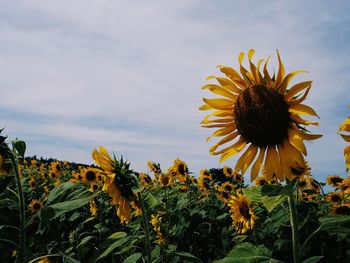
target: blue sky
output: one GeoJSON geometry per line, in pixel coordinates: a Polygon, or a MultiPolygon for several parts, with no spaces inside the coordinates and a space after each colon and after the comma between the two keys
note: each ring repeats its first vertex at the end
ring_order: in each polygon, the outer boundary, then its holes
{"type": "MultiPolygon", "coordinates": [[[[221,167],[217,157],[208,155],[209,144],[204,143],[211,131],[201,128],[199,124],[205,113],[198,111],[202,97],[209,94],[199,88],[208,82],[204,79],[209,75],[219,75],[216,65],[223,64],[238,67],[237,54],[255,47],[255,60],[271,55],[270,65],[272,70],[277,67],[276,48],[280,50],[287,72],[298,69],[306,69],[308,74],[298,76],[295,81],[313,80],[314,84],[306,102],[316,110],[321,118],[319,127],[312,127],[311,132],[325,134],[321,139],[308,143],[308,159],[315,177],[323,180],[328,174],[346,175],[343,154],[344,143],[336,132],[338,127],[349,114],[350,95],[349,91],[350,76],[347,71],[350,65],[350,3],[346,1],[163,1],[85,1],[0,1],[0,82],[2,94],[0,98],[0,125],[11,139],[18,137],[26,141],[28,148],[27,154],[92,164],[91,150],[99,145],[103,145],[109,150],[130,160],[136,171],[146,171],[146,160],[158,161],[165,170],[177,156],[188,162],[190,170],[197,174],[201,168],[221,167]]],[[[224,163],[233,167],[238,156],[224,163]]]]}

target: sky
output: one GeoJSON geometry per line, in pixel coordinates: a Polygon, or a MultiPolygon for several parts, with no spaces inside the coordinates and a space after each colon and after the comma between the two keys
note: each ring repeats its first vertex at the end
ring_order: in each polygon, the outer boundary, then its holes
{"type": "Polygon", "coordinates": [[[343,153],[346,144],[337,133],[337,129],[349,114],[350,95],[349,91],[350,76],[348,69],[350,65],[350,1],[233,1],[185,0],[133,1],[111,0],[10,1],[0,0],[0,126],[5,128],[3,132],[11,140],[17,137],[27,142],[27,155],[92,164],[91,150],[101,145],[118,156],[122,155],[129,160],[135,171],[147,171],[146,160],[159,162],[164,170],[177,158],[184,160],[195,175],[203,168],[233,166],[240,154],[220,165],[217,156],[209,156],[208,149],[214,143],[206,143],[204,139],[214,131],[199,127],[205,113],[198,110],[202,103],[202,97],[210,97],[210,93],[201,90],[202,86],[209,83],[205,78],[210,75],[221,75],[215,65],[222,64],[238,68],[237,56],[242,51],[247,52],[251,47],[256,50],[254,60],[270,57],[270,72],[278,67],[276,49],[280,51],[287,72],[299,69],[307,70],[309,74],[297,75],[295,82],[313,80],[313,86],[305,103],[314,108],[320,117],[320,126],[311,128],[311,132],[324,134],[322,138],[306,144],[308,151],[307,159],[316,178],[323,180],[329,175],[346,175],[343,153]]]}

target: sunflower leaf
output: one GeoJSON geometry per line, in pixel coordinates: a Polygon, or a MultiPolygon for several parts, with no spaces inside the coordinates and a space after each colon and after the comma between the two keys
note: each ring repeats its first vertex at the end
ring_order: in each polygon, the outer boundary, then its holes
{"type": "Polygon", "coordinates": [[[125,259],[123,262],[124,263],[135,263],[142,257],[142,253],[138,252],[134,254],[133,254],[125,259]]]}
{"type": "Polygon", "coordinates": [[[312,257],[311,257],[303,261],[302,263],[316,263],[320,261],[324,256],[314,256],[312,257]]]}

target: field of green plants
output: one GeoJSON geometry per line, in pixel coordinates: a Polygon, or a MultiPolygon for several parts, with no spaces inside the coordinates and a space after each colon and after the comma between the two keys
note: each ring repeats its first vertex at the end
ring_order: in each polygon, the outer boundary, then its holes
{"type": "MultiPolygon", "coordinates": [[[[0,244],[1,262],[70,262],[118,262],[122,263],[141,262],[215,262],[219,263],[236,262],[292,262],[296,263],[333,262],[350,262],[350,178],[333,175],[328,176],[326,182],[319,182],[312,176],[311,169],[305,158],[307,151],[303,141],[319,139],[321,135],[310,133],[305,127],[319,123],[302,119],[302,115],[319,116],[312,108],[302,103],[311,89],[311,81],[300,82],[289,87],[292,77],[305,71],[296,71],[286,74],[278,50],[277,55],[279,67],[275,75],[270,75],[267,69],[268,60],[261,60],[255,65],[252,61],[255,50],[248,50],[249,70],[243,66],[244,52],[238,55],[240,66],[239,72],[228,66],[218,66],[224,77],[209,76],[208,80],[216,80],[217,84],[207,84],[202,88],[225,98],[203,98],[205,104],[199,109],[212,111],[202,121],[202,127],[216,129],[207,140],[222,136],[209,150],[212,155],[220,155],[221,162],[243,152],[233,167],[202,169],[199,174],[192,173],[189,164],[179,158],[175,159],[170,167],[162,167],[156,160],[147,162],[144,171],[134,171],[132,164],[119,153],[114,153],[102,146],[92,150],[91,158],[96,164],[91,166],[72,162],[26,156],[26,143],[21,140],[8,141],[6,136],[0,135],[0,244]],[[244,174],[250,167],[250,182],[244,182],[244,174]],[[324,192],[325,186],[332,191],[324,192]]],[[[350,142],[350,117],[338,129],[345,141],[350,142]]],[[[350,169],[350,146],[344,148],[345,164],[350,169]]]]}

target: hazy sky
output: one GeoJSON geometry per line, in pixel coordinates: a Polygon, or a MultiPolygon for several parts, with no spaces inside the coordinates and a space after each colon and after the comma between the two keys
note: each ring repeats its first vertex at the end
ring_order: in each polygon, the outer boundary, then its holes
{"type": "MultiPolygon", "coordinates": [[[[208,75],[220,75],[216,65],[225,64],[238,68],[237,55],[252,48],[256,50],[255,60],[271,55],[270,70],[277,69],[276,49],[279,49],[287,72],[305,68],[309,73],[296,77],[295,82],[313,80],[314,84],[305,103],[313,107],[320,116],[320,127],[311,127],[312,132],[325,134],[322,138],[307,144],[308,159],[315,177],[322,179],[331,174],[346,175],[343,157],[343,149],[346,144],[336,132],[338,127],[349,114],[350,95],[349,90],[350,76],[348,72],[350,61],[350,1],[193,1],[189,0],[173,1],[68,0],[52,1],[10,1],[0,0],[0,83],[1,87],[0,106],[0,125],[11,139],[18,137],[27,141],[27,154],[92,164],[91,150],[101,144],[118,155],[123,154],[137,171],[146,171],[146,160],[159,161],[164,170],[178,157],[188,162],[189,169],[196,173],[202,168],[221,167],[216,156],[209,156],[208,150],[212,143],[205,143],[205,138],[214,130],[202,129],[199,124],[205,113],[198,110],[202,103],[201,98],[210,94],[201,90],[208,75]]],[[[224,163],[232,167],[240,155],[224,163]]]]}

